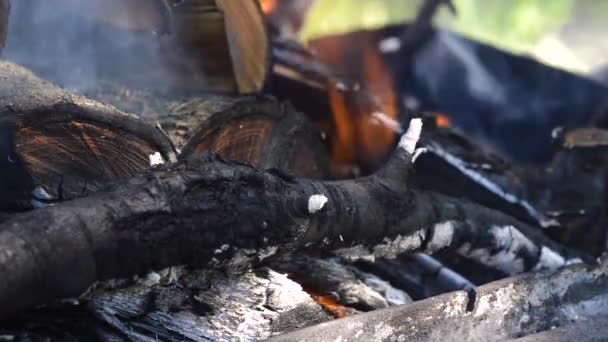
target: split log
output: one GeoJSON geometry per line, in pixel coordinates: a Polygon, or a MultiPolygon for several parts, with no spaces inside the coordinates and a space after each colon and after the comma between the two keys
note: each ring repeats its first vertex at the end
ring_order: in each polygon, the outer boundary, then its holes
{"type": "Polygon", "coordinates": [[[386,255],[421,249],[432,251],[450,246],[460,248],[464,254],[514,272],[563,266],[567,261],[556,253],[569,256],[569,252],[545,238],[533,228],[501,213],[455,199],[411,189],[407,186],[407,176],[421,126],[420,121],[414,121],[391,160],[381,171],[369,177],[350,181],[332,182],[295,178],[279,171],[261,171],[248,165],[226,161],[214,155],[205,155],[142,173],[88,197],[18,215],[0,225],[0,271],[6,278],[0,285],[0,317],[5,317],[35,305],[55,299],[78,295],[96,280],[133,275],[181,264],[220,266],[238,269],[260,262],[274,254],[283,255],[308,246],[317,246],[327,249],[342,248],[347,255],[373,246],[371,253],[386,255]],[[40,230],[40,222],[45,222],[45,228],[40,230]]]}
{"type": "Polygon", "coordinates": [[[132,175],[137,172],[149,168],[151,156],[157,156],[162,160],[171,161],[176,159],[169,140],[159,131],[134,115],[122,112],[112,107],[69,93],[37,77],[27,70],[10,62],[2,61],[0,65],[0,129],[2,133],[2,181],[0,187],[2,201],[7,205],[32,198],[31,193],[37,185],[43,189],[43,199],[73,198],[97,190],[110,181],[132,175]]]}
{"type": "Polygon", "coordinates": [[[265,84],[270,66],[270,47],[263,16],[256,0],[237,1],[211,0],[188,0],[172,6],[172,31],[171,36],[172,44],[183,52],[184,56],[200,68],[200,73],[203,77],[202,82],[218,84],[212,84],[212,90],[235,91],[242,93],[250,93],[260,91],[265,84]]]}

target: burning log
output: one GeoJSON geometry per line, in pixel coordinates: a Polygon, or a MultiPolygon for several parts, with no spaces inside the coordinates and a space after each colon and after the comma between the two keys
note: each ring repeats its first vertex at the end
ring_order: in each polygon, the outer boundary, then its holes
{"type": "Polygon", "coordinates": [[[318,87],[327,89],[327,96],[333,113],[332,156],[336,172],[343,177],[359,174],[358,167],[362,167],[365,175],[379,167],[386,159],[394,145],[395,132],[400,133],[399,126],[400,99],[395,87],[397,81],[393,75],[401,73],[388,65],[386,54],[402,51],[400,65],[408,65],[418,49],[432,37],[431,20],[439,5],[446,3],[453,9],[450,1],[440,0],[422,1],[416,20],[410,25],[404,26],[402,34],[387,38],[384,32],[380,30],[312,40],[306,44],[306,48],[291,44],[282,44],[280,36],[274,52],[278,63],[276,71],[279,75],[318,87]]]}
{"type": "Polygon", "coordinates": [[[147,280],[126,289],[97,289],[91,295],[91,301],[88,306],[98,322],[109,324],[113,330],[133,339],[153,337],[162,340],[180,340],[199,341],[245,339],[258,340],[330,320],[330,316],[303,291],[299,285],[280,273],[264,268],[239,274],[224,274],[220,271],[179,268],[172,270],[171,278],[163,277],[158,281],[147,280]]]}
{"type": "Polygon", "coordinates": [[[352,181],[332,182],[295,178],[279,171],[271,170],[265,172],[244,164],[228,162],[216,156],[208,154],[142,173],[88,197],[17,215],[0,225],[0,272],[6,275],[6,281],[0,284],[0,316],[5,317],[33,305],[80,294],[94,281],[136,274],[180,264],[241,267],[262,261],[273,254],[283,255],[305,247],[319,246],[325,249],[341,249],[341,254],[357,257],[370,253],[383,256],[421,249],[432,252],[447,247],[458,248],[464,254],[512,274],[528,270],[561,267],[572,254],[548,240],[533,228],[500,213],[473,204],[431,193],[415,191],[407,186],[408,171],[421,128],[421,122],[414,120],[388,164],[373,176],[352,181]],[[46,230],[40,230],[39,222],[46,222],[46,230]]]}
{"type": "MultiPolygon", "coordinates": [[[[37,304],[52,303],[41,311],[33,310],[21,316],[39,323],[36,314],[58,313],[59,327],[70,326],[60,320],[80,314],[95,328],[86,333],[108,339],[123,337],[134,339],[259,339],[330,319],[318,304],[336,317],[406,302],[408,295],[363,273],[358,266],[380,257],[391,257],[414,251],[459,256],[505,276],[532,270],[556,270],[584,256],[548,239],[536,225],[545,226],[546,214],[527,202],[528,196],[515,197],[509,171],[488,178],[460,156],[464,153],[459,139],[450,134],[445,141],[435,131],[420,140],[430,153],[416,149],[423,121],[414,118],[406,131],[396,120],[400,103],[391,89],[395,83],[374,43],[367,42],[359,60],[341,57],[358,67],[352,88],[334,79],[326,80],[337,121],[350,115],[371,116],[392,127],[389,133],[364,137],[362,150],[373,158],[375,141],[386,152],[392,148],[392,129],[405,132],[387,164],[368,177],[342,181],[328,181],[332,176],[320,132],[291,107],[267,97],[219,97],[212,95],[190,101],[191,117],[182,117],[178,112],[165,115],[155,129],[119,111],[38,83],[34,77],[17,70],[19,86],[34,84],[24,98],[1,88],[9,100],[0,103],[7,116],[7,143],[21,172],[32,178],[28,193],[35,184],[52,199],[34,198],[40,203],[53,202],[53,206],[13,216],[0,223],[0,272],[6,279],[0,286],[0,318],[11,317],[37,304]],[[477,204],[463,200],[459,189],[449,197],[424,187],[426,180],[409,174],[431,155],[447,166],[490,190],[496,185],[487,179],[505,180],[507,190],[494,192],[499,198],[491,210],[476,193],[469,196],[477,204]],[[314,303],[296,283],[260,265],[270,265],[297,275],[318,303],[314,303]],[[294,254],[310,250],[336,253],[343,258],[325,260],[294,254]],[[78,295],[87,288],[85,305],[59,303],[53,300],[78,295]],[[143,279],[136,276],[135,285],[126,280],[111,280],[90,288],[91,282],[148,273],[143,279]],[[60,200],[87,195],[78,189],[89,189],[88,182],[94,182],[93,195],[64,202],[60,200]],[[172,146],[161,126],[169,127],[169,136],[181,136],[177,147],[172,146]],[[79,158],[49,158],[56,151],[73,153],[79,158]],[[44,170],[53,170],[60,181],[45,177],[44,170]],[[123,167],[120,158],[137,161],[123,167]],[[105,173],[93,173],[88,169],[101,169],[105,173]]],[[[197,39],[209,36],[221,52],[210,61],[223,73],[234,60],[216,60],[222,52],[231,51],[230,42],[217,42],[216,28],[231,39],[230,29],[243,23],[218,20],[217,13],[235,13],[237,2],[191,0],[168,7],[178,21],[165,22],[156,17],[151,24],[184,29],[174,38],[197,57],[197,39]]],[[[431,274],[441,291],[464,289],[450,305],[419,310],[448,319],[460,315],[455,325],[469,326],[480,323],[465,312],[500,320],[500,310],[489,311],[490,304],[504,304],[503,288],[476,291],[469,281],[422,253],[410,258],[431,274]]],[[[530,296],[543,305],[526,314],[546,321],[529,329],[546,329],[549,315],[543,313],[557,295],[559,303],[569,303],[570,297],[552,290],[550,298],[530,296]]],[[[574,288],[600,283],[605,271],[602,265],[587,276],[582,272],[560,282],[574,288]]],[[[242,91],[241,85],[261,86],[250,78],[257,68],[244,62],[242,80],[232,73],[227,84],[242,91]]],[[[382,334],[401,322],[380,314],[361,317],[371,321],[386,320],[382,334]]],[[[253,40],[240,27],[232,38],[240,47],[253,40]]],[[[514,299],[512,315],[529,328],[526,316],[521,316],[514,299]]],[[[574,161],[596,161],[594,153],[571,156],[574,161]]],[[[566,137],[569,145],[589,147],[589,141],[566,137]]],[[[420,18],[425,18],[440,1],[428,1],[420,18]]],[[[538,279],[527,278],[517,291],[523,293],[538,279]]],[[[604,175],[602,158],[593,176],[604,175]]],[[[431,33],[427,20],[423,20],[424,38],[431,33]]],[[[554,285],[549,277],[542,276],[538,283],[554,285]]],[[[383,263],[400,271],[399,262],[383,263]]],[[[472,327],[471,337],[480,334],[478,326],[472,327]]],[[[410,46],[407,30],[401,43],[410,46]]],[[[347,132],[361,123],[345,124],[347,132]]],[[[604,199],[596,189],[593,201],[604,199]]],[[[495,334],[512,334],[496,327],[495,334]]],[[[471,160],[485,162],[486,155],[471,160]]]]}
{"type": "MultiPolygon", "coordinates": [[[[512,159],[537,163],[550,161],[553,144],[550,133],[557,126],[574,127],[586,126],[594,115],[601,126],[607,89],[601,84],[567,72],[544,65],[529,57],[511,54],[438,28],[433,29],[403,24],[316,38],[308,43],[311,47],[320,46],[316,56],[311,49],[278,38],[273,41],[273,53],[275,57],[275,73],[282,87],[275,89],[276,96],[293,98],[294,106],[313,112],[333,106],[327,90],[335,65],[322,63],[330,55],[349,55],[348,63],[339,61],[343,66],[358,61],[347,50],[351,48],[361,61],[363,55],[379,54],[385,69],[393,80],[393,90],[401,116],[407,118],[408,110],[421,111],[440,111],[447,114],[455,126],[466,131],[469,136],[486,141],[512,159]],[[404,41],[404,36],[410,30],[420,33],[411,45],[404,41]],[[512,137],[515,133],[530,140],[514,142],[512,137]],[[329,46],[341,51],[329,51],[329,46]],[[544,99],[540,104],[532,99],[544,99]],[[371,48],[376,51],[363,52],[371,48]]],[[[362,69],[351,71],[349,67],[338,66],[339,75],[362,74],[362,69]]],[[[344,83],[352,90],[354,82],[348,79],[344,83]]],[[[383,120],[392,126],[391,120],[383,120]]]]}

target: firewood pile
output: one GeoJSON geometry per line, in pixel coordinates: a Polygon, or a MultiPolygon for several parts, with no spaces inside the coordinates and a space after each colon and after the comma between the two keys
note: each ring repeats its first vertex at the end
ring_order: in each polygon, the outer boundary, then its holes
{"type": "Polygon", "coordinates": [[[594,82],[432,27],[432,17],[442,5],[457,15],[457,8],[445,0],[423,0],[413,21],[406,24],[317,38],[303,45],[293,37],[313,1],[229,0],[0,0],[0,140],[0,341],[98,340],[229,341],[430,341],[463,340],[579,341],[608,339],[608,263],[603,255],[608,245],[608,139],[606,103],[608,89],[594,82]],[[490,61],[482,74],[505,87],[500,91],[475,87],[465,73],[474,64],[457,59],[464,51],[477,61],[490,61]]]}

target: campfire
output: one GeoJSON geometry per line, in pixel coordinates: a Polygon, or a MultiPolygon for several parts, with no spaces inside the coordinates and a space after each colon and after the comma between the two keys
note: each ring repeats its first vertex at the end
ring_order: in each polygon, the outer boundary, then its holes
{"type": "Polygon", "coordinates": [[[440,7],[457,16],[459,10],[448,0],[421,0],[410,22],[301,40],[296,36],[315,0],[17,0],[0,0],[0,98],[2,142],[0,193],[0,340],[368,341],[521,340],[602,340],[608,337],[603,321],[608,311],[607,215],[608,137],[605,102],[608,89],[595,81],[477,42],[431,24],[440,7]]]}

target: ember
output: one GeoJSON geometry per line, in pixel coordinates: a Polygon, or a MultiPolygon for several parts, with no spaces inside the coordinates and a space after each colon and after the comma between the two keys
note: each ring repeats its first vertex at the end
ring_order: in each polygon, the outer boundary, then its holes
{"type": "Polygon", "coordinates": [[[606,340],[608,331],[601,323],[608,312],[608,233],[608,135],[605,102],[608,90],[598,83],[433,26],[433,16],[444,6],[466,19],[468,8],[458,1],[420,0],[405,22],[395,21],[388,9],[392,0],[372,1],[368,11],[381,6],[388,22],[374,18],[375,27],[302,38],[300,28],[316,19],[324,0],[132,0],[92,1],[0,0],[0,114],[0,151],[0,333],[0,340],[129,340],[414,341],[475,340],[606,340]]]}
{"type": "Polygon", "coordinates": [[[271,14],[276,7],[277,5],[277,0],[259,0],[262,12],[266,15],[267,15],[271,14]]]}

